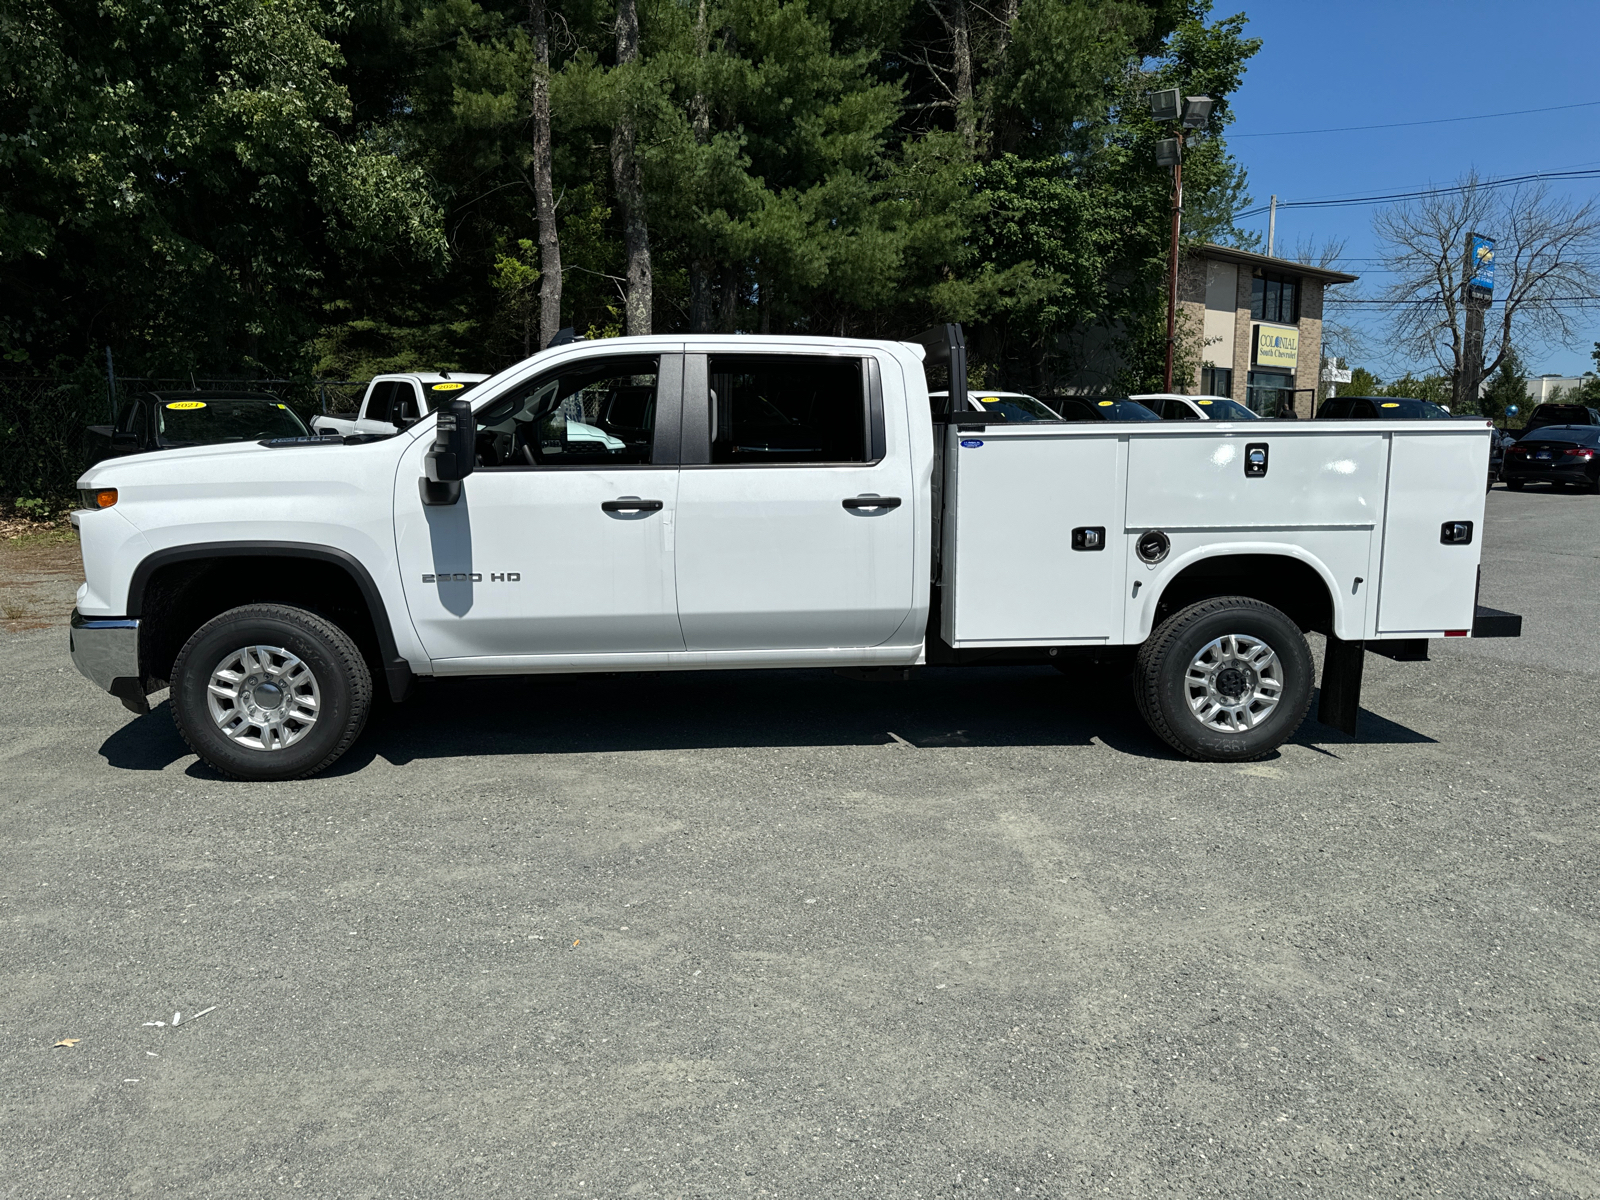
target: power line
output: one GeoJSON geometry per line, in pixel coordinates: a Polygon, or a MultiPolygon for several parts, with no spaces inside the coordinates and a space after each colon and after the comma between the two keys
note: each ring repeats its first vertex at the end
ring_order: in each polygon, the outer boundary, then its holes
{"type": "MultiPolygon", "coordinates": [[[[1435,305],[1445,303],[1442,297],[1419,299],[1393,300],[1373,299],[1346,299],[1329,296],[1325,302],[1330,305],[1369,305],[1391,307],[1410,305],[1435,305]]],[[[1600,302],[1600,295],[1593,296],[1549,297],[1528,298],[1523,302],[1536,305],[1560,303],[1579,303],[1600,302]]],[[[1488,303],[1493,304],[1507,304],[1506,298],[1495,298],[1488,303]]]]}
{"type": "Polygon", "coordinates": [[[1548,107],[1477,115],[1383,124],[1290,131],[1275,131],[1251,133],[1235,133],[1228,135],[1230,139],[1243,137],[1296,136],[1344,132],[1391,129],[1490,119],[1567,110],[1600,105],[1600,100],[1548,107]]]}
{"type": "MultiPolygon", "coordinates": [[[[1540,173],[1400,193],[1330,200],[1280,201],[1277,206],[1280,211],[1287,209],[1341,207],[1398,201],[1469,190],[1473,188],[1491,188],[1542,180],[1600,178],[1600,168],[1588,170],[1540,173]]],[[[1270,206],[1260,206],[1236,215],[1234,220],[1240,220],[1267,212],[1270,206]]]]}

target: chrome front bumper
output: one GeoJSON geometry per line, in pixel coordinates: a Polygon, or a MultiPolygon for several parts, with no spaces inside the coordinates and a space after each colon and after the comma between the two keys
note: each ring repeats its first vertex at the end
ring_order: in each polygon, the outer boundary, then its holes
{"type": "Polygon", "coordinates": [[[141,714],[150,711],[139,670],[139,619],[86,617],[73,610],[69,635],[69,647],[72,661],[81,674],[107,692],[119,698],[129,710],[141,714]]]}

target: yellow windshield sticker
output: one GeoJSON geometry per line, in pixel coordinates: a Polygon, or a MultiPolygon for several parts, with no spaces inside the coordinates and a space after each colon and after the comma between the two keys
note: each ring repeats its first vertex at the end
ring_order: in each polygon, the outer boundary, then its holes
{"type": "Polygon", "coordinates": [[[1214,403],[1212,402],[1214,401],[1201,399],[1197,402],[1203,406],[1208,406],[1214,403]]]}
{"type": "Polygon", "coordinates": [[[1098,402],[1099,406],[1103,407],[1107,407],[1112,406],[1114,402],[1109,400],[1098,402]]]}
{"type": "Polygon", "coordinates": [[[191,411],[205,408],[207,406],[205,402],[199,401],[179,401],[168,403],[165,407],[170,410],[181,411],[191,411]]]}
{"type": "Polygon", "coordinates": [[[459,382],[446,382],[432,385],[431,391],[450,391],[463,389],[465,385],[459,382]]]}
{"type": "Polygon", "coordinates": [[[279,403],[274,406],[283,410],[287,410],[287,405],[279,403]]]}
{"type": "Polygon", "coordinates": [[[1000,397],[990,396],[979,397],[981,403],[988,404],[996,404],[1000,402],[1000,397]]]}
{"type": "Polygon", "coordinates": [[[1389,408],[1398,408],[1399,404],[1396,402],[1383,402],[1380,407],[1389,408]]]}

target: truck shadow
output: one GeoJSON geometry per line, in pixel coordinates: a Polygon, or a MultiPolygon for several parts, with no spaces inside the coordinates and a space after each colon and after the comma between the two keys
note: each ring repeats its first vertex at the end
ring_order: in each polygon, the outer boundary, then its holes
{"type": "MultiPolygon", "coordinates": [[[[339,776],[358,772],[379,758],[399,767],[415,760],[510,754],[577,754],[659,750],[902,745],[909,748],[984,747],[1084,747],[1096,740],[1123,754],[1176,761],[1178,757],[1148,730],[1134,707],[1128,680],[1110,676],[1065,677],[1052,668],[923,669],[909,682],[863,683],[823,671],[751,671],[563,676],[426,681],[407,704],[377,706],[360,741],[325,774],[339,776]]],[[[176,732],[165,702],[116,731],[99,749],[109,765],[123,770],[158,771],[193,754],[176,732]]],[[[1345,745],[1428,742],[1434,740],[1364,709],[1354,739],[1308,718],[1291,742],[1328,754],[1345,745]]],[[[189,772],[214,778],[212,770],[195,761],[189,772]]]]}

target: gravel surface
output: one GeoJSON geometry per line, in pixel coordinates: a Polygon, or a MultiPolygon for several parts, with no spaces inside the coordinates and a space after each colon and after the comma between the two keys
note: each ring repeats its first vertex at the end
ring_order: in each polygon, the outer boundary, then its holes
{"type": "Polygon", "coordinates": [[[164,708],[134,719],[71,670],[62,629],[0,634],[1,906],[0,1195],[674,1197],[1599,1196],[1596,838],[1600,498],[1496,491],[1491,497],[1482,598],[1528,616],[1521,642],[1437,643],[1432,664],[1399,664],[1368,654],[1362,729],[1353,740],[1310,720],[1274,760],[1240,767],[1180,763],[1140,724],[1127,699],[1044,670],[929,671],[908,684],[859,684],[825,673],[725,673],[433,685],[407,706],[380,711],[358,748],[324,778],[285,786],[223,783],[186,753],[164,708]]]}

